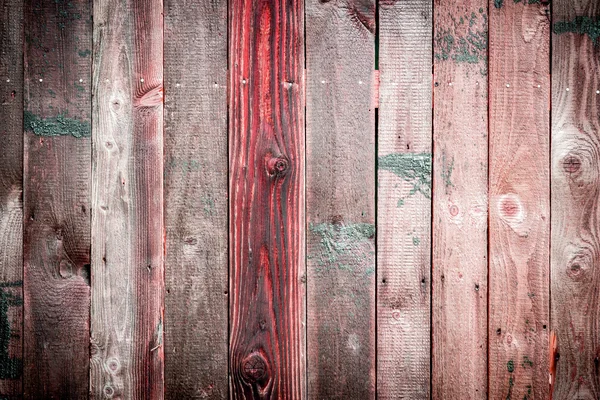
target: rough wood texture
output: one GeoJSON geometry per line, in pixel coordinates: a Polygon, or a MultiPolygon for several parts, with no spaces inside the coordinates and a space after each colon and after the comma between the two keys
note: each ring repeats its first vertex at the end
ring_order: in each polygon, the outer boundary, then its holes
{"type": "Polygon", "coordinates": [[[25,32],[24,193],[24,301],[25,306],[23,381],[25,398],[83,398],[87,396],[89,377],[90,216],[89,207],[91,98],[90,94],[91,4],[87,1],[54,1],[26,0],[25,5],[25,32]]]}
{"type": "Polygon", "coordinates": [[[548,399],[549,258],[550,189],[549,182],[549,101],[550,92],[549,69],[549,32],[548,5],[508,1],[497,7],[492,0],[490,4],[490,19],[489,82],[490,109],[489,186],[489,242],[489,381],[490,399],[548,399]]]}
{"type": "Polygon", "coordinates": [[[317,399],[372,399],[375,395],[375,146],[375,110],[372,103],[374,92],[374,66],[375,2],[370,0],[330,2],[311,0],[307,2],[307,189],[308,329],[307,333],[308,363],[308,396],[317,399]]]}
{"type": "Polygon", "coordinates": [[[551,264],[552,328],[556,333],[558,345],[554,399],[600,399],[600,336],[597,329],[600,322],[598,259],[600,252],[599,222],[598,217],[600,189],[598,185],[600,174],[600,122],[598,118],[600,108],[600,49],[597,36],[600,29],[600,3],[594,0],[553,1],[552,104],[552,183],[551,264]]]}
{"type": "Polygon", "coordinates": [[[433,215],[432,364],[432,395],[434,399],[485,399],[487,394],[487,159],[488,151],[487,128],[487,3],[480,0],[448,1],[434,0],[434,142],[433,215]]]}
{"type": "Polygon", "coordinates": [[[299,399],[305,397],[304,310],[304,205],[304,79],[303,0],[232,0],[230,4],[230,83],[229,115],[230,199],[230,385],[232,398],[299,399]]]}
{"type": "Polygon", "coordinates": [[[378,147],[378,181],[377,250],[378,298],[377,391],[379,399],[429,399],[430,384],[430,286],[431,223],[432,75],[432,2],[420,0],[410,0],[399,2],[381,1],[379,9],[379,59],[380,79],[378,147]]]}
{"type": "Polygon", "coordinates": [[[165,5],[165,143],[164,154],[166,253],[165,353],[165,391],[168,399],[224,399],[228,398],[227,363],[228,354],[227,209],[227,54],[227,1],[202,1],[191,6],[185,0],[166,0],[165,5]]]}
{"type": "Polygon", "coordinates": [[[2,140],[0,162],[0,397],[7,398],[22,393],[22,366],[23,350],[22,346],[23,306],[22,295],[23,259],[22,248],[23,214],[22,194],[23,178],[23,1],[1,0],[0,5],[0,133],[2,140]]]}
{"type": "Polygon", "coordinates": [[[162,98],[163,38],[162,0],[96,0],[94,4],[93,126],[92,195],[92,236],[94,240],[92,251],[91,398],[158,399],[163,397],[163,223],[163,102],[162,98]]]}

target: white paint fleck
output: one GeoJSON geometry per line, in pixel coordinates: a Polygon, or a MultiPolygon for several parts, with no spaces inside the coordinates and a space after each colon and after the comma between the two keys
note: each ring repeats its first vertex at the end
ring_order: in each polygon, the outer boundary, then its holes
{"type": "Polygon", "coordinates": [[[566,88],[567,93],[569,90],[570,92],[570,88],[566,88]]]}
{"type": "Polygon", "coordinates": [[[79,79],[80,84],[82,81],[83,83],[83,79],[79,79]]]}
{"type": "Polygon", "coordinates": [[[537,87],[540,88],[541,88],[541,85],[538,84],[537,87]]]}
{"type": "Polygon", "coordinates": [[[9,83],[10,81],[10,79],[7,79],[6,82],[9,83]]]}
{"type": "Polygon", "coordinates": [[[353,351],[357,353],[360,349],[360,342],[357,334],[353,333],[348,335],[347,347],[353,351]]]}
{"type": "Polygon", "coordinates": [[[144,82],[144,78],[140,78],[140,82],[144,83],[142,82],[144,82]]]}
{"type": "Polygon", "coordinates": [[[326,84],[324,83],[327,81],[323,80],[321,82],[322,84],[326,84]]]}
{"type": "Polygon", "coordinates": [[[507,82],[506,87],[509,88],[510,86],[509,82],[508,84],[507,82]]]}
{"type": "Polygon", "coordinates": [[[360,86],[361,85],[364,83],[361,81],[358,82],[360,86]]]}
{"type": "Polygon", "coordinates": [[[176,87],[180,87],[180,84],[178,83],[176,83],[176,87]]]}
{"type": "Polygon", "coordinates": [[[41,78],[40,77],[39,82],[43,82],[43,79],[41,78]]]}

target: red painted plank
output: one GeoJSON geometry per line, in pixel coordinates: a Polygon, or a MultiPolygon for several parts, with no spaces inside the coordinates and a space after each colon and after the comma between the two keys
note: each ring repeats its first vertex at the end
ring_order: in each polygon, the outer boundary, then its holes
{"type": "Polygon", "coordinates": [[[25,5],[25,35],[24,202],[24,379],[24,398],[82,398],[88,395],[89,362],[90,228],[89,195],[90,167],[90,128],[91,4],[87,1],[54,1],[26,0],[25,5]]]}
{"type": "Polygon", "coordinates": [[[305,388],[304,333],[304,287],[301,281],[304,274],[304,140],[303,119],[304,99],[303,64],[303,2],[298,0],[234,0],[229,4],[230,42],[229,156],[230,168],[230,354],[231,398],[258,398],[303,399],[305,388]]]}
{"type": "Polygon", "coordinates": [[[228,175],[227,148],[227,1],[202,0],[191,7],[184,0],[166,0],[165,5],[165,33],[164,52],[165,83],[164,154],[166,252],[165,351],[165,397],[173,399],[188,399],[195,398],[226,399],[228,395],[228,310],[227,251],[228,247],[227,202],[228,175]]]}
{"type": "Polygon", "coordinates": [[[335,2],[307,1],[306,29],[307,72],[307,309],[308,395],[312,399],[374,399],[376,390],[375,375],[375,176],[375,97],[375,2],[370,0],[335,2]]]}
{"type": "Polygon", "coordinates": [[[22,393],[22,368],[23,350],[22,346],[23,322],[23,295],[22,290],[23,268],[22,240],[23,224],[23,206],[22,202],[23,184],[23,16],[23,1],[2,0],[0,4],[0,87],[0,134],[2,138],[2,154],[0,158],[0,380],[0,397],[9,398],[22,393]]]}
{"type": "Polygon", "coordinates": [[[490,1],[490,75],[489,79],[490,113],[490,179],[490,228],[489,351],[490,399],[548,399],[549,253],[550,193],[549,178],[549,96],[550,92],[549,71],[549,32],[548,5],[509,1],[498,3],[490,1]]]}
{"type": "Polygon", "coordinates": [[[429,398],[430,384],[431,208],[432,112],[432,3],[428,0],[410,0],[398,2],[380,1],[379,6],[379,66],[381,79],[379,89],[378,162],[377,268],[378,274],[377,337],[377,393],[379,399],[396,399],[401,398],[422,399],[429,398]]]}
{"type": "Polygon", "coordinates": [[[90,393],[93,398],[162,399],[164,395],[163,368],[164,238],[163,215],[163,19],[162,0],[96,0],[94,4],[93,126],[92,189],[92,269],[91,376],[90,393]]]}
{"type": "Polygon", "coordinates": [[[479,0],[434,1],[434,163],[433,188],[432,347],[432,398],[437,399],[484,399],[487,395],[487,167],[488,162],[487,117],[488,105],[487,86],[487,2],[479,0]]]}
{"type": "Polygon", "coordinates": [[[556,357],[556,376],[553,399],[600,399],[600,336],[597,329],[600,324],[598,258],[600,251],[600,242],[598,214],[600,194],[598,188],[600,168],[600,119],[600,46],[598,36],[600,29],[600,3],[595,0],[552,1],[553,36],[552,41],[552,122],[551,197],[552,211],[551,234],[551,309],[552,329],[556,334],[558,347],[556,357]]]}

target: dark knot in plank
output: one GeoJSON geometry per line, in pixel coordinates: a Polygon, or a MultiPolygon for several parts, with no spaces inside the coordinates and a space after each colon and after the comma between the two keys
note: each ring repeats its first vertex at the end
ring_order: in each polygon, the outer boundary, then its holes
{"type": "Polygon", "coordinates": [[[253,353],[247,357],[242,361],[242,371],[245,379],[250,382],[255,382],[260,380],[266,376],[267,370],[267,365],[266,361],[263,356],[257,353],[253,353]]]}
{"type": "Polygon", "coordinates": [[[580,168],[581,166],[581,162],[578,157],[572,156],[567,156],[563,161],[563,167],[565,171],[566,172],[570,174],[576,173],[580,168]]]}

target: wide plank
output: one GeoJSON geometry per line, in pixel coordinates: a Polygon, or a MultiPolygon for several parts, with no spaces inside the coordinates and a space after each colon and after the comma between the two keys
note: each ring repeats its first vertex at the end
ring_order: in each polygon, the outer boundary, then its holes
{"type": "Polygon", "coordinates": [[[377,324],[377,393],[379,399],[429,399],[430,387],[431,213],[432,109],[432,2],[420,0],[399,1],[379,1],[379,61],[378,168],[377,223],[377,273],[378,277],[377,324]]]}
{"type": "Polygon", "coordinates": [[[500,4],[490,1],[489,95],[490,99],[489,194],[489,367],[490,399],[548,399],[549,278],[550,212],[549,148],[550,36],[549,5],[539,3],[506,1],[500,4]]]}
{"type": "Polygon", "coordinates": [[[487,201],[488,146],[487,33],[488,27],[487,2],[479,0],[434,0],[434,140],[433,173],[432,338],[432,399],[485,399],[487,395],[487,201]]]}
{"type": "Polygon", "coordinates": [[[232,0],[229,5],[229,148],[230,184],[229,188],[230,292],[230,399],[301,399],[305,397],[305,346],[304,333],[305,303],[304,220],[304,79],[303,75],[304,57],[304,2],[299,0],[232,0]]]}
{"type": "Polygon", "coordinates": [[[371,0],[330,1],[309,0],[306,5],[307,97],[307,291],[308,396],[312,399],[374,399],[376,390],[375,373],[375,307],[375,178],[375,64],[375,2],[371,0]]]}
{"type": "Polygon", "coordinates": [[[600,335],[597,328],[600,323],[600,276],[598,272],[598,258],[600,254],[600,241],[598,213],[600,209],[600,194],[598,182],[600,178],[600,67],[600,3],[594,0],[552,1],[553,34],[552,39],[552,120],[551,193],[552,214],[551,229],[551,308],[552,330],[556,337],[558,347],[554,359],[553,399],[600,399],[600,335]]]}
{"type": "Polygon", "coordinates": [[[228,261],[227,191],[228,187],[227,126],[227,1],[202,0],[191,7],[185,0],[165,0],[164,72],[165,76],[164,152],[164,181],[166,248],[165,273],[165,397],[172,399],[228,399],[228,280],[228,261]]]}
{"type": "Polygon", "coordinates": [[[91,105],[90,88],[92,16],[91,4],[88,0],[58,1],[26,0],[24,13],[25,41],[24,87],[25,91],[24,132],[24,314],[24,339],[23,381],[25,398],[83,398],[87,396],[89,384],[90,256],[90,175],[91,147],[90,136],[91,105]]]}
{"type": "Polygon", "coordinates": [[[95,0],[94,4],[93,91],[92,224],[92,272],[91,371],[90,394],[92,398],[163,399],[163,302],[164,298],[163,197],[163,8],[161,0],[95,0]]]}
{"type": "Polygon", "coordinates": [[[22,291],[23,265],[22,240],[23,236],[23,205],[22,200],[23,186],[23,1],[1,0],[0,6],[0,133],[2,140],[0,162],[0,397],[8,398],[22,394],[23,330],[23,295],[22,291]]]}

